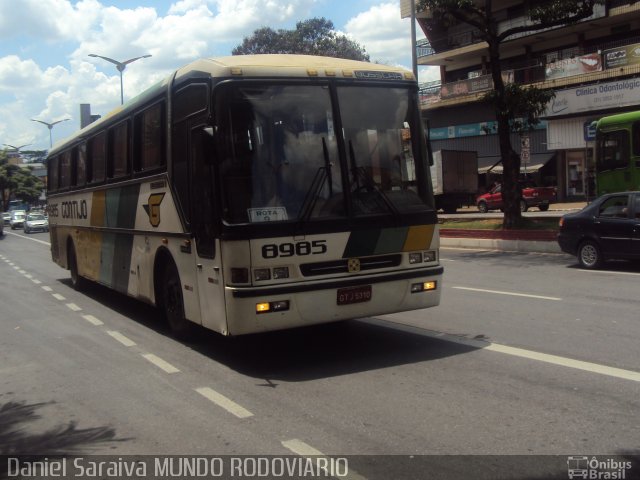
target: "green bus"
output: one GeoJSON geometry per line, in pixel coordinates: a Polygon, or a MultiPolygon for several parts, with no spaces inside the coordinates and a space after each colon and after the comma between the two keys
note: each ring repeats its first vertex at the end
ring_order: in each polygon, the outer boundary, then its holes
{"type": "Polygon", "coordinates": [[[608,116],[602,118],[596,122],[596,191],[597,195],[614,192],[633,190],[640,190],[640,111],[636,111],[608,116]]]}

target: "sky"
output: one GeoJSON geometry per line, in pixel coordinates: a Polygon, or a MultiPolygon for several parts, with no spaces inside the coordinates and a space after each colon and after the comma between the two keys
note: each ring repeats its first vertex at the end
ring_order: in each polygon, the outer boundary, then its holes
{"type": "MultiPolygon", "coordinates": [[[[198,58],[231,55],[232,49],[259,28],[266,26],[276,29],[294,29],[296,22],[316,17],[323,17],[332,21],[337,32],[348,36],[365,48],[372,61],[411,68],[411,19],[400,19],[400,0],[70,0],[0,0],[0,149],[6,144],[29,150],[49,149],[49,128],[31,119],[38,119],[49,123],[69,119],[53,126],[53,144],[79,129],[79,104],[89,103],[93,114],[104,115],[120,104],[120,76],[114,64],[88,55],[97,54],[121,61],[144,55],[152,55],[129,64],[123,74],[125,102],[168,75],[174,70],[198,58]]],[[[423,67],[419,70],[419,81],[434,80],[433,71],[423,67]]]]}

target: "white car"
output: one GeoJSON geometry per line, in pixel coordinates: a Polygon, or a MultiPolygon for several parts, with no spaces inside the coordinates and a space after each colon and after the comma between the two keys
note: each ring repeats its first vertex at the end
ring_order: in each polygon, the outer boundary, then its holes
{"type": "Polygon", "coordinates": [[[24,224],[24,233],[30,233],[36,231],[48,232],[49,226],[47,218],[41,213],[33,213],[27,215],[24,224]]]}
{"type": "Polygon", "coordinates": [[[11,214],[10,225],[12,230],[23,227],[24,221],[26,216],[26,212],[23,210],[15,210],[11,212],[11,214]]]}

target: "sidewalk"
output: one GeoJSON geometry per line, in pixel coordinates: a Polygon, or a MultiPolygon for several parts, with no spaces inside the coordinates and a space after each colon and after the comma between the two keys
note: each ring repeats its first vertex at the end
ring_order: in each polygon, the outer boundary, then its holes
{"type": "MultiPolygon", "coordinates": [[[[458,230],[441,228],[440,239],[440,246],[446,248],[462,248],[519,252],[552,253],[562,253],[556,240],[556,232],[540,231],[534,231],[458,230]]],[[[585,206],[587,202],[556,203],[549,206],[549,211],[558,213],[558,217],[564,214],[580,210],[585,206]]],[[[474,206],[463,210],[468,214],[473,214],[474,206]]],[[[533,208],[531,214],[538,210],[533,208]]],[[[542,213],[539,216],[549,216],[542,213]]]]}

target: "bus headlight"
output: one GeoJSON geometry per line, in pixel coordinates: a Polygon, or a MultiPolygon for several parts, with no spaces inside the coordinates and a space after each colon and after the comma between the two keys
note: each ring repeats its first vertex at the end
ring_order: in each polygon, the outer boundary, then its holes
{"type": "Polygon", "coordinates": [[[423,256],[421,252],[411,252],[413,253],[409,253],[409,262],[410,264],[414,264],[421,263],[422,261],[423,256]]]}
{"type": "Polygon", "coordinates": [[[277,268],[273,268],[273,277],[274,279],[278,279],[289,278],[289,271],[288,267],[275,267],[277,268]]]}
{"type": "Polygon", "coordinates": [[[436,261],[437,257],[436,252],[435,250],[429,250],[431,251],[427,251],[423,252],[424,258],[424,262],[432,262],[436,261]]]}
{"type": "Polygon", "coordinates": [[[254,277],[256,281],[260,281],[269,280],[271,279],[271,276],[270,269],[266,268],[262,268],[260,269],[255,269],[254,272],[254,277]]]}

